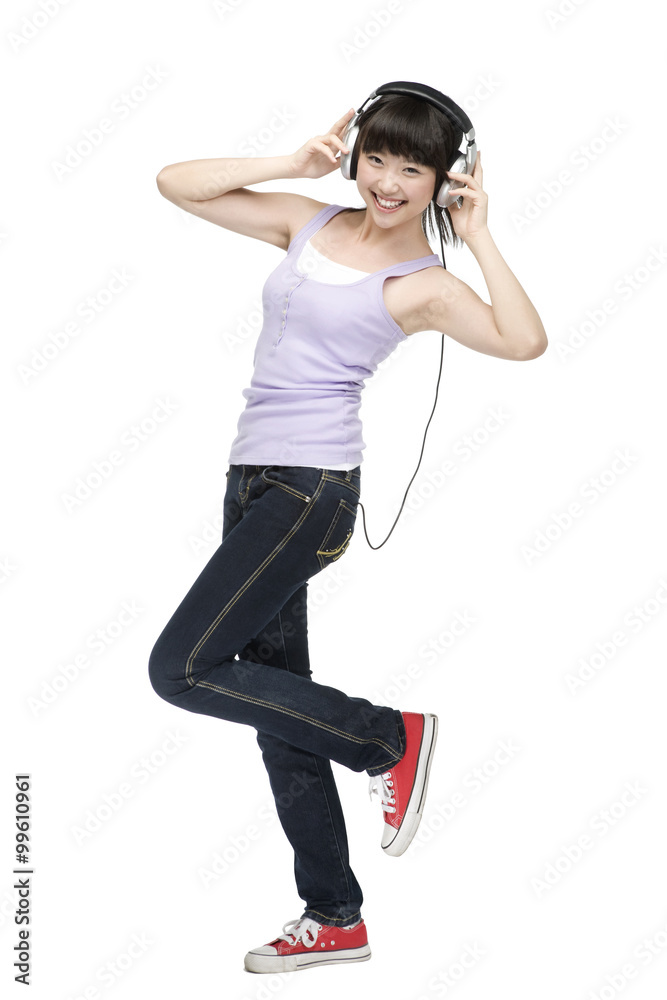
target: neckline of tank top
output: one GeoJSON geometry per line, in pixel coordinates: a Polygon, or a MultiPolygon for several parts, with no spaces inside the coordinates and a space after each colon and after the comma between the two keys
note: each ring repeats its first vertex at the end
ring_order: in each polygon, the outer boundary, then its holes
{"type": "Polygon", "coordinates": [[[334,267],[345,271],[368,275],[372,274],[374,272],[366,272],[361,269],[353,268],[347,265],[344,265],[332,260],[313,247],[310,236],[304,244],[300,253],[298,256],[297,263],[303,253],[307,248],[314,254],[328,264],[334,267]]]}
{"type": "MultiPolygon", "coordinates": [[[[316,232],[323,227],[325,222],[349,206],[341,206],[337,204],[330,204],[321,210],[295,234],[287,249],[287,257],[291,257],[290,266],[293,273],[299,278],[306,279],[319,284],[326,284],[304,275],[296,269],[296,261],[304,242],[316,232]],[[319,224],[321,216],[327,213],[331,213],[319,224]]],[[[378,271],[372,272],[354,282],[348,282],[343,287],[352,287],[391,270],[430,259],[438,262],[442,266],[438,254],[433,254],[398,263],[378,271]]]]}

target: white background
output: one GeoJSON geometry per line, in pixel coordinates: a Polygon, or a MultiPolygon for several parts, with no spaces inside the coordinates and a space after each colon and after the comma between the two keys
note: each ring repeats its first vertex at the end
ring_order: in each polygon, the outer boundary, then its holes
{"type": "MultiPolygon", "coordinates": [[[[667,985],[667,943],[664,635],[666,617],[664,335],[664,47],[655,4],[592,1],[539,3],[481,1],[469,7],[428,0],[368,3],[247,0],[217,4],[45,1],[4,6],[1,268],[4,286],[2,597],[4,692],[0,929],[3,982],[14,977],[13,775],[32,774],[32,998],[297,997],[335,990],[356,998],[381,990],[403,998],[659,998],[667,985]],[[152,643],[218,544],[228,453],[251,373],[261,287],[283,252],[188,216],[159,195],[154,177],[169,162],[243,154],[254,135],[264,156],[290,154],[389,79],[419,80],[447,93],[470,113],[482,153],[491,234],[543,319],[550,348],[533,362],[514,363],[473,352],[447,338],[439,402],[405,515],[379,552],[366,545],[361,518],[347,556],[311,582],[310,638],[313,679],[397,708],[438,713],[441,729],[421,828],[409,851],[397,860],[382,854],[380,802],[367,798],[367,777],[334,764],[348,825],[352,866],[362,886],[372,961],[273,977],[244,973],[242,956],[304,910],[293,881],[293,853],[277,821],[254,729],[180,711],[158,698],[147,678],[152,643]],[[64,500],[116,448],[125,461],[70,510],[64,500]],[[106,117],[114,127],[60,177],[58,165],[106,117]],[[127,439],[162,399],[174,408],[132,451],[127,439]],[[226,871],[204,884],[217,855],[227,859],[226,871]],[[128,275],[126,287],[107,295],[114,271],[128,275]],[[89,296],[99,309],[91,323],[78,310],[89,296]],[[457,615],[474,619],[460,636],[449,631],[457,615]],[[90,644],[98,629],[108,638],[98,653],[90,644]],[[271,132],[277,109],[290,121],[271,132]],[[449,460],[456,474],[437,475],[449,460]]],[[[361,487],[371,542],[385,538],[416,464],[439,370],[440,334],[425,332],[405,343],[367,385],[362,410],[366,445],[361,487]]],[[[260,188],[301,192],[326,202],[361,205],[357,189],[335,172],[320,180],[275,181],[260,188]]],[[[447,266],[489,302],[483,276],[468,248],[446,251],[447,266]]]]}

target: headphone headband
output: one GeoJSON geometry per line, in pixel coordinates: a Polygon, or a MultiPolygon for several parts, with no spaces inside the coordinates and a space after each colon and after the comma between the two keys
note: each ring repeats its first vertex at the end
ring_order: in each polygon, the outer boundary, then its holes
{"type": "Polygon", "coordinates": [[[447,96],[427,85],[412,82],[400,81],[395,81],[380,86],[367,99],[362,107],[370,100],[385,94],[392,94],[405,95],[423,99],[427,101],[444,113],[466,134],[472,131],[470,139],[474,139],[474,128],[466,112],[457,105],[447,96]]]}

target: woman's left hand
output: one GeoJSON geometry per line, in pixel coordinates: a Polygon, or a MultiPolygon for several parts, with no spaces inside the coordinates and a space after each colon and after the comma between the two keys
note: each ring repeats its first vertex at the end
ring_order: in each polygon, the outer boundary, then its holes
{"type": "Polygon", "coordinates": [[[478,150],[472,175],[470,174],[448,171],[447,176],[453,180],[465,183],[467,187],[453,189],[451,193],[464,198],[460,209],[455,202],[449,208],[453,227],[456,234],[465,241],[481,234],[487,227],[487,211],[488,197],[482,188],[483,173],[481,163],[481,155],[478,150]]]}

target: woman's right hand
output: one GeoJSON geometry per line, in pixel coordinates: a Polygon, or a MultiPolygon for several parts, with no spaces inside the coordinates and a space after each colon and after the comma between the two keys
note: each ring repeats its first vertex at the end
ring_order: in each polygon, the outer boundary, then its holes
{"type": "Polygon", "coordinates": [[[349,109],[331,128],[329,133],[312,137],[298,150],[293,154],[289,161],[290,176],[297,178],[318,178],[327,174],[340,166],[340,160],[335,155],[338,151],[347,152],[347,148],[343,143],[341,137],[344,133],[350,120],[355,113],[354,109],[349,109]]]}

